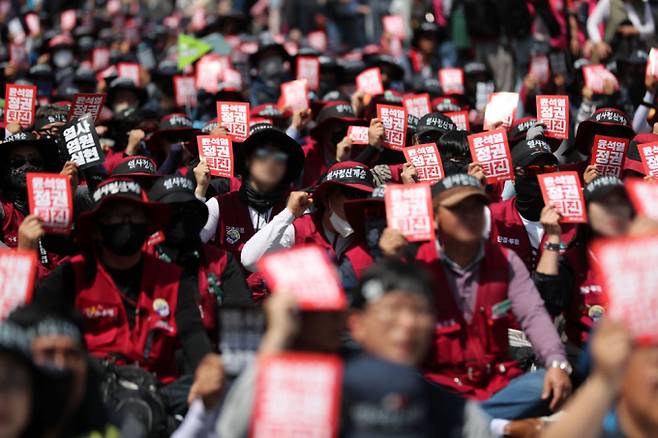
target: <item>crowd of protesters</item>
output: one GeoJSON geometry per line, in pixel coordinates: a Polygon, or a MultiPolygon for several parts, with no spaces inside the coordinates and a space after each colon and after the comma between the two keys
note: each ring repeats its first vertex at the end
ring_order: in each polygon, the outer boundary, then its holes
{"type": "MultiPolygon", "coordinates": [[[[91,0],[73,2],[0,0],[0,87],[36,86],[36,107],[29,124],[4,117],[0,147],[0,254],[31,254],[37,264],[24,301],[11,309],[8,282],[18,271],[0,271],[0,399],[0,437],[257,437],[264,359],[298,352],[339,359],[341,370],[336,421],[318,436],[365,437],[658,437],[658,345],[638,342],[623,323],[606,315],[608,303],[591,242],[656,233],[658,223],[638,210],[628,191],[628,180],[655,184],[638,146],[658,142],[658,71],[657,2],[644,0],[219,0],[215,1],[91,0]],[[290,290],[273,288],[262,271],[267,256],[308,245],[321,248],[336,271],[346,305],[336,309],[308,310],[290,290]],[[387,190],[422,183],[418,167],[403,154],[404,147],[429,144],[437,146],[443,173],[430,187],[433,239],[414,243],[387,221],[387,190]],[[65,175],[71,187],[71,227],[57,233],[33,207],[33,185],[26,175],[42,173],[65,175]],[[540,177],[562,171],[576,171],[584,201],[584,223],[569,223],[556,205],[545,203],[540,177]],[[486,167],[471,156],[469,135],[504,128],[513,176],[506,181],[489,181],[486,167]],[[406,117],[402,148],[390,148],[379,106],[402,107],[404,97],[428,94],[427,112],[406,117]],[[69,141],[89,118],[71,116],[75,98],[80,92],[104,96],[91,130],[100,152],[93,164],[94,146],[76,153],[69,141]],[[300,57],[317,59],[317,84],[307,88],[305,108],[287,107],[282,85],[300,78],[300,57]],[[538,96],[568,96],[565,138],[555,138],[537,114],[538,96]],[[199,151],[198,136],[230,138],[232,176],[219,176],[199,151]],[[620,175],[610,175],[591,161],[599,136],[626,141],[620,175]],[[217,102],[247,103],[251,125],[241,137],[217,117],[217,102]],[[489,124],[484,115],[493,92],[519,93],[512,119],[489,124]],[[373,94],[357,87],[357,76],[376,68],[383,90],[373,94]],[[447,89],[438,71],[449,68],[461,70],[461,90],[447,89]],[[599,89],[593,89],[585,70],[598,65],[607,72],[599,89]],[[367,129],[367,139],[359,145],[347,131],[355,125],[367,129]],[[181,99],[180,77],[192,78],[194,92],[181,99]],[[221,65],[223,74],[209,74],[208,54],[221,65]],[[451,115],[461,111],[467,124],[458,127],[451,115]],[[538,57],[546,61],[543,73],[535,67],[538,57]],[[136,75],[125,74],[124,66],[137,66],[136,75]],[[182,50],[181,37],[192,42],[182,50]]],[[[283,273],[301,279],[316,267],[283,273]]]]}

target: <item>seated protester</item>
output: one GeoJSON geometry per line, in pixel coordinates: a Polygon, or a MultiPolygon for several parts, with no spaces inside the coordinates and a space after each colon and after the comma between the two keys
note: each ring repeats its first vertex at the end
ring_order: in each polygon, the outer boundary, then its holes
{"type": "Polygon", "coordinates": [[[58,265],[62,257],[48,250],[45,245],[47,238],[42,239],[43,233],[23,233],[23,240],[18,229],[28,217],[30,223],[25,225],[31,228],[40,228],[39,219],[34,216],[29,216],[29,211],[26,174],[30,172],[59,172],[64,175],[68,175],[75,180],[77,176],[77,167],[74,162],[67,162],[63,168],[59,168],[57,145],[52,139],[37,139],[33,134],[22,132],[6,138],[0,145],[0,160],[4,177],[0,186],[2,192],[0,196],[2,224],[2,233],[0,239],[6,246],[13,248],[34,249],[38,251],[38,278],[45,276],[58,265]]]}
{"type": "MultiPolygon", "coordinates": [[[[302,147],[282,131],[267,124],[257,124],[252,127],[249,138],[237,149],[234,161],[236,172],[244,179],[239,191],[230,192],[211,199],[206,203],[209,213],[208,220],[200,234],[202,242],[207,242],[213,238],[219,247],[232,253],[236,260],[240,260],[241,253],[245,244],[257,232],[262,229],[277,215],[284,209],[291,186],[298,178],[303,167],[304,159],[302,147]]],[[[195,172],[197,179],[196,197],[204,197],[210,180],[210,172],[206,162],[201,162],[195,172]]],[[[250,274],[245,270],[247,281],[251,289],[254,301],[259,302],[264,298],[266,291],[262,278],[258,275],[250,274]]]]}
{"type": "Polygon", "coordinates": [[[119,178],[130,179],[140,184],[143,190],[148,191],[159,177],[156,171],[157,167],[155,163],[151,158],[143,156],[129,156],[120,161],[112,170],[111,175],[112,178],[119,178]]]}
{"type": "Polygon", "coordinates": [[[651,344],[638,344],[633,342],[627,330],[615,322],[602,318],[592,338],[591,347],[593,362],[593,370],[588,379],[574,396],[566,405],[563,414],[542,433],[541,438],[561,438],[566,437],[597,438],[650,437],[658,436],[658,407],[656,403],[656,375],[658,371],[658,347],[651,344]]]}
{"type": "MultiPolygon", "coordinates": [[[[489,239],[492,243],[501,245],[516,252],[530,272],[534,270],[538,260],[545,248],[546,238],[540,219],[541,210],[545,207],[538,179],[539,174],[556,172],[558,168],[557,158],[552,154],[549,144],[540,139],[522,140],[511,151],[515,179],[514,184],[516,195],[510,199],[490,204],[489,208],[491,224],[489,239]]],[[[562,229],[563,233],[561,239],[564,245],[561,251],[565,250],[576,234],[576,227],[572,224],[564,224],[562,229]]]]}
{"type": "Polygon", "coordinates": [[[338,266],[343,287],[348,291],[355,287],[357,280],[365,269],[371,265],[373,259],[368,253],[364,242],[356,240],[353,235],[354,231],[346,219],[345,202],[350,199],[366,198],[373,190],[372,175],[368,168],[359,163],[348,161],[334,164],[312,195],[305,192],[294,192],[289,196],[287,207],[273,218],[272,221],[251,237],[242,250],[241,260],[246,269],[256,272],[256,262],[268,252],[299,245],[312,243],[324,248],[338,266]],[[306,213],[310,206],[314,206],[313,213],[306,213]]]}
{"type": "MultiPolygon", "coordinates": [[[[468,398],[482,400],[482,407],[493,418],[515,419],[541,416],[559,407],[571,390],[569,375],[571,370],[558,335],[523,262],[513,251],[483,240],[482,235],[485,224],[484,207],[490,200],[476,178],[462,174],[447,177],[433,187],[433,201],[437,226],[438,241],[423,243],[415,256],[432,274],[435,288],[436,316],[437,322],[433,349],[425,366],[425,374],[427,378],[468,398]],[[511,311],[537,352],[547,368],[525,374],[509,354],[508,333],[512,320],[511,311]]],[[[384,254],[395,254],[400,252],[403,239],[396,230],[386,229],[381,242],[384,254]],[[399,235],[397,241],[387,235],[399,235]],[[392,240],[398,242],[397,246],[391,245],[392,240]]]]}
{"type": "Polygon", "coordinates": [[[631,140],[635,135],[626,114],[617,108],[605,107],[596,110],[588,120],[584,120],[578,125],[574,142],[570,150],[565,151],[565,156],[574,151],[578,152],[579,161],[572,163],[560,165],[560,171],[577,171],[584,183],[590,183],[599,173],[595,166],[590,165],[592,150],[594,146],[594,139],[595,135],[600,135],[626,139],[631,140]]]}
{"type": "Polygon", "coordinates": [[[33,305],[29,305],[13,310],[8,320],[24,328],[29,335],[34,362],[40,367],[47,369],[49,377],[57,380],[53,386],[57,393],[58,409],[50,418],[49,432],[54,436],[62,437],[94,435],[99,437],[106,436],[114,436],[117,432],[108,420],[99,390],[99,377],[96,370],[87,357],[81,328],[69,317],[48,312],[33,305]]]}
{"type": "Polygon", "coordinates": [[[535,275],[535,283],[549,310],[553,315],[564,313],[565,321],[565,333],[570,344],[580,350],[587,341],[592,327],[605,313],[606,303],[600,281],[590,262],[591,258],[589,247],[592,240],[599,237],[608,238],[623,236],[628,232],[634,213],[622,181],[613,176],[602,176],[596,178],[584,188],[584,195],[587,207],[588,224],[579,224],[577,237],[570,243],[574,250],[562,255],[558,250],[562,243],[560,236],[564,224],[559,223],[560,215],[553,206],[544,207],[541,220],[547,240],[546,249],[540,258],[535,275]]]}
{"type": "Polygon", "coordinates": [[[150,200],[168,205],[171,212],[169,222],[160,239],[149,239],[148,251],[164,261],[174,263],[198,279],[198,295],[194,297],[201,312],[203,322],[207,332],[214,345],[218,344],[219,327],[218,320],[218,309],[222,304],[252,306],[251,291],[245,281],[241,266],[231,253],[212,245],[202,243],[198,233],[207,221],[208,211],[206,205],[194,196],[195,185],[189,178],[180,176],[164,176],[156,181],[149,194],[150,200]]]}
{"type": "Polygon", "coordinates": [[[169,214],[168,206],[147,201],[145,193],[136,182],[122,179],[109,179],[100,184],[93,195],[94,208],[82,214],[76,221],[76,235],[84,252],[62,264],[40,283],[35,290],[34,303],[55,311],[79,311],[84,319],[84,336],[89,352],[93,357],[114,359],[119,363],[135,363],[145,370],[156,374],[161,383],[166,384],[175,381],[180,374],[175,357],[176,349],[181,346],[184,354],[186,369],[195,369],[199,362],[211,349],[194,297],[198,295],[197,275],[187,275],[179,268],[145,252],[143,248],[148,236],[166,227],[169,214]]]}
{"type": "Polygon", "coordinates": [[[193,128],[193,123],[187,115],[179,113],[175,113],[164,116],[160,121],[159,129],[152,134],[146,141],[146,145],[156,164],[159,175],[166,175],[179,173],[185,176],[187,169],[187,165],[197,154],[197,145],[196,136],[202,133],[197,129],[193,128]]]}

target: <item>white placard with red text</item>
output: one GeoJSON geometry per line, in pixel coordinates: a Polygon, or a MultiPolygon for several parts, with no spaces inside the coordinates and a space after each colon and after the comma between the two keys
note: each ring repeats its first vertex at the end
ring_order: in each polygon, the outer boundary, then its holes
{"type": "Polygon", "coordinates": [[[180,107],[191,107],[193,108],[197,106],[197,96],[196,81],[194,76],[187,76],[177,75],[173,77],[173,81],[176,105],[180,107]]]}
{"type": "Polygon", "coordinates": [[[43,227],[46,232],[60,234],[68,234],[71,228],[73,215],[72,192],[69,177],[60,174],[38,173],[27,173],[27,185],[29,212],[43,219],[43,227]]]}
{"type": "Polygon", "coordinates": [[[217,93],[219,89],[219,83],[222,81],[227,62],[223,60],[221,56],[216,54],[206,54],[196,62],[195,70],[196,86],[198,90],[203,89],[210,93],[217,93]]]}
{"type": "Polygon", "coordinates": [[[406,130],[407,114],[404,108],[396,106],[378,104],[376,108],[377,112],[377,117],[381,120],[384,127],[384,147],[394,150],[403,150],[406,142],[406,130]]]}
{"type": "Polygon", "coordinates": [[[567,171],[538,175],[538,178],[543,198],[546,205],[553,205],[562,216],[561,223],[587,223],[587,217],[584,199],[579,177],[577,172],[573,171],[567,171]]]}
{"type": "Polygon", "coordinates": [[[626,178],[624,182],[630,199],[633,206],[639,215],[644,215],[658,222],[658,184],[654,181],[644,181],[639,178],[626,178]]]}
{"type": "Polygon", "coordinates": [[[464,94],[464,73],[462,68],[444,68],[439,70],[438,75],[439,82],[444,95],[455,94],[464,94]]]}
{"type": "Polygon", "coordinates": [[[644,143],[637,146],[641,161],[644,169],[645,175],[654,177],[658,177],[658,143],[644,143]]]}
{"type": "Polygon", "coordinates": [[[356,78],[356,83],[357,91],[361,91],[369,95],[379,95],[384,93],[384,89],[382,80],[381,71],[378,67],[374,67],[361,72],[356,78]]]}
{"type": "Polygon", "coordinates": [[[448,112],[444,114],[450,118],[457,127],[457,130],[470,131],[469,111],[459,111],[455,112],[448,112]]]}
{"type": "Polygon", "coordinates": [[[307,82],[308,88],[312,90],[316,90],[319,88],[320,74],[320,62],[318,57],[312,56],[299,56],[297,59],[296,71],[298,80],[305,79],[307,82]]]}
{"type": "Polygon", "coordinates": [[[473,161],[478,163],[482,166],[486,179],[487,184],[514,179],[512,168],[512,161],[506,133],[506,129],[499,128],[495,130],[469,135],[468,140],[471,154],[473,161]]]}
{"type": "Polygon", "coordinates": [[[484,121],[484,129],[487,130],[492,128],[501,124],[505,128],[509,128],[515,120],[519,99],[519,94],[511,92],[498,92],[496,93],[492,93],[489,97],[489,101],[486,106],[484,121]]]}
{"type": "Polygon", "coordinates": [[[104,104],[106,96],[104,93],[76,93],[73,97],[70,111],[68,116],[68,120],[75,118],[79,118],[87,114],[91,114],[96,122],[104,104]]]}
{"type": "Polygon", "coordinates": [[[614,86],[615,90],[619,88],[619,84],[615,75],[605,68],[605,66],[598,64],[588,65],[583,67],[583,73],[585,81],[585,86],[591,89],[596,94],[604,93],[604,86],[606,81],[611,82],[614,86]]]}
{"type": "Polygon", "coordinates": [[[623,324],[637,343],[643,345],[654,345],[658,340],[658,271],[655,266],[658,259],[658,235],[626,237],[612,239],[600,239],[591,244],[591,263],[596,270],[597,276],[601,281],[607,306],[607,317],[623,324]]]}
{"type": "Polygon", "coordinates": [[[233,150],[231,138],[220,136],[203,135],[197,137],[198,150],[200,159],[205,161],[210,169],[210,175],[228,178],[232,177],[234,172],[233,157],[233,150]]]}
{"type": "Polygon", "coordinates": [[[92,66],[95,71],[99,71],[109,67],[110,63],[110,50],[107,48],[95,48],[92,52],[92,66]]]}
{"type": "Polygon", "coordinates": [[[32,85],[21,85],[7,84],[5,90],[4,120],[5,124],[13,123],[17,123],[24,127],[29,127],[34,123],[37,92],[37,87],[32,85]]]}
{"type": "Polygon", "coordinates": [[[543,134],[547,137],[559,139],[567,139],[569,126],[569,96],[547,95],[538,95],[536,98],[536,107],[538,122],[543,123],[546,127],[543,134]]]}
{"type": "Polygon", "coordinates": [[[550,78],[550,66],[548,57],[545,55],[536,55],[531,58],[529,70],[529,74],[533,76],[540,84],[546,84],[550,78]]]}
{"type": "Polygon", "coordinates": [[[0,320],[5,320],[15,308],[31,301],[36,272],[36,255],[34,251],[28,251],[17,249],[0,249],[0,320]]]}
{"type": "Polygon", "coordinates": [[[260,274],[274,293],[287,293],[292,294],[296,297],[300,310],[341,310],[346,307],[347,301],[339,279],[336,267],[332,264],[327,255],[319,246],[311,245],[303,245],[265,255],[257,263],[260,274]]]}
{"type": "Polygon", "coordinates": [[[230,137],[235,141],[244,142],[249,135],[250,104],[246,102],[239,102],[219,101],[217,104],[217,121],[218,125],[225,128],[228,132],[230,137]]]}
{"type": "Polygon", "coordinates": [[[410,95],[403,98],[403,105],[407,112],[407,113],[412,115],[420,119],[425,115],[431,112],[430,97],[428,93],[424,93],[422,94],[410,95]]]}
{"type": "Polygon", "coordinates": [[[332,438],[338,436],[343,367],[342,362],[337,356],[306,353],[283,353],[274,355],[264,355],[258,359],[253,415],[250,427],[250,438],[297,437],[332,438]]]}
{"type": "Polygon", "coordinates": [[[140,68],[139,64],[135,63],[119,63],[117,67],[117,71],[118,77],[131,79],[135,85],[139,87],[141,85],[140,76],[140,68]]]}
{"type": "Polygon", "coordinates": [[[308,91],[307,81],[303,79],[292,81],[281,84],[281,88],[280,107],[283,109],[288,109],[292,111],[297,111],[307,109],[309,108],[308,91]]]}
{"type": "Polygon", "coordinates": [[[347,136],[351,139],[353,145],[365,145],[369,144],[368,127],[364,126],[348,126],[347,136]]]}
{"type": "Polygon", "coordinates": [[[598,135],[595,135],[591,158],[591,164],[595,166],[601,175],[608,175],[620,177],[622,171],[626,153],[629,143],[629,139],[611,137],[598,135]]]}
{"type": "Polygon", "coordinates": [[[406,147],[403,151],[407,161],[415,166],[418,174],[417,180],[420,182],[436,183],[445,177],[441,157],[435,143],[424,144],[406,147]]]}
{"type": "Polygon", "coordinates": [[[406,184],[388,184],[385,191],[385,199],[387,226],[400,232],[409,242],[432,241],[435,235],[432,204],[430,185],[426,183],[406,184]]]}

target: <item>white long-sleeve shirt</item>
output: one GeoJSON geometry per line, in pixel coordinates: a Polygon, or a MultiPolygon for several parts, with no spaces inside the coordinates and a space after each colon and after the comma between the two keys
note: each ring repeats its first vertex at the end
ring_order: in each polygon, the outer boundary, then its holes
{"type": "Polygon", "coordinates": [[[284,208],[280,213],[273,217],[271,221],[252,236],[243,247],[241,255],[241,263],[248,271],[256,272],[256,263],[262,256],[269,252],[285,248],[291,248],[295,242],[295,230],[292,224],[295,219],[294,215],[288,208],[284,208]]]}
{"type": "MultiPolygon", "coordinates": [[[[610,4],[611,0],[600,0],[589,16],[587,22],[587,30],[589,38],[596,43],[603,41],[603,37],[599,31],[599,25],[604,22],[609,18],[610,10],[610,4]]],[[[641,39],[646,39],[652,36],[655,31],[655,25],[651,9],[648,2],[644,4],[644,19],[647,20],[643,23],[638,14],[632,5],[625,3],[624,6],[630,22],[639,32],[641,39]]]]}

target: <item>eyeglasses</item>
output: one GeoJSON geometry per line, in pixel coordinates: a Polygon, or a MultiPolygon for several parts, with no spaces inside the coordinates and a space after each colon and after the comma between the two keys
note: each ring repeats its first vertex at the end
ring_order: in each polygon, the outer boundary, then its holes
{"type": "Polygon", "coordinates": [[[552,173],[558,171],[558,166],[553,164],[548,164],[544,165],[530,165],[523,167],[516,168],[524,175],[530,177],[534,177],[541,174],[552,173]]]}
{"type": "Polygon", "coordinates": [[[288,162],[288,155],[285,153],[280,151],[276,151],[266,148],[255,149],[254,158],[261,160],[273,159],[276,162],[282,164],[288,162]]]}

